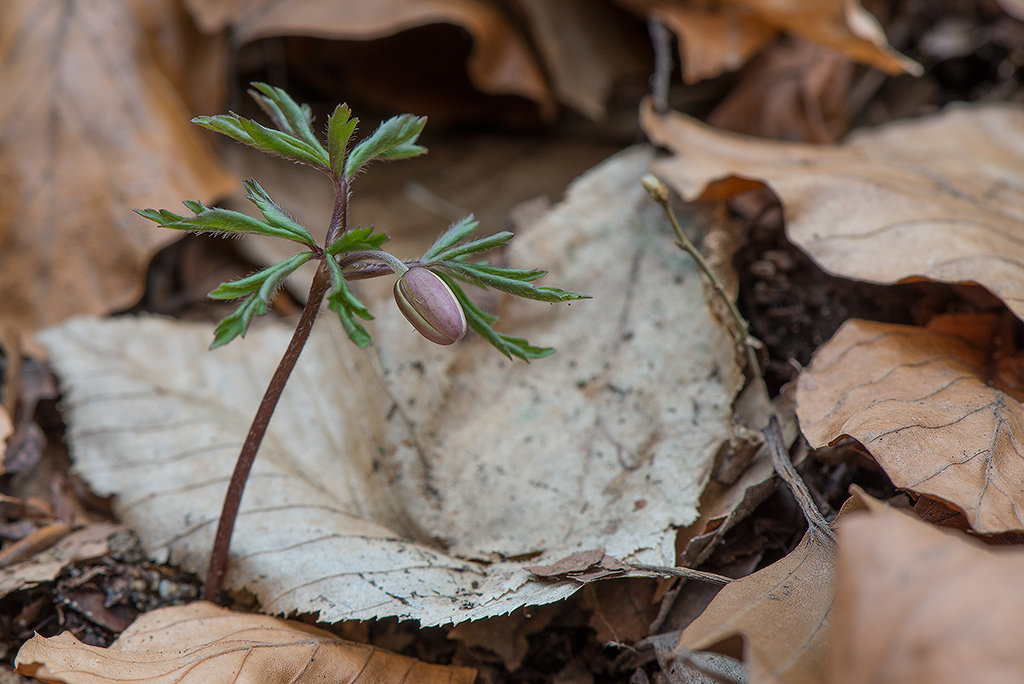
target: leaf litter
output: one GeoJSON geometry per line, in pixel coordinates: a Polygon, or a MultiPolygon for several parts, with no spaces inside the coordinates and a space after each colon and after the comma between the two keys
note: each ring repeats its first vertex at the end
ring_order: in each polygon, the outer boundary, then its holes
{"type": "Polygon", "coordinates": [[[623,4],[660,19],[677,35],[684,79],[688,84],[714,77],[738,68],[782,32],[793,34],[891,74],[906,73],[921,74],[922,66],[890,48],[879,22],[856,0],[820,0],[816,2],[775,2],[767,0],[731,0],[721,3],[704,3],[656,0],[619,0],[623,4]]]}
{"type": "Polygon", "coordinates": [[[341,681],[366,684],[390,681],[422,682],[426,684],[471,684],[475,679],[474,669],[430,664],[364,644],[343,640],[332,634],[300,622],[259,615],[234,612],[206,601],[187,605],[162,608],[144,614],[128,627],[108,649],[84,644],[67,631],[51,639],[36,635],[23,646],[17,657],[18,672],[49,682],[81,683],[118,681],[185,682],[249,681],[273,684],[301,681],[341,681]]]}
{"type": "MultiPolygon", "coordinates": [[[[685,660],[694,652],[712,648],[734,657],[742,655],[753,682],[810,683],[826,681],[829,652],[829,624],[835,592],[832,580],[836,551],[836,542],[821,530],[812,526],[795,549],[782,559],[752,574],[734,581],[722,589],[699,617],[683,630],[673,651],[674,658],[685,660]]],[[[840,512],[839,520],[862,505],[852,498],[840,512]]]]}
{"type": "Polygon", "coordinates": [[[814,448],[832,444],[847,436],[857,439],[876,459],[897,486],[949,502],[964,512],[971,527],[984,534],[1024,530],[1024,515],[1019,508],[1024,501],[1024,461],[1019,444],[1024,430],[1020,354],[1014,349],[1011,330],[998,315],[959,315],[934,318],[927,327],[920,327],[850,320],[821,348],[799,382],[797,411],[804,434],[814,448]]]}
{"type": "MultiPolygon", "coordinates": [[[[393,506],[390,511],[391,518],[387,512],[382,513],[379,520],[370,521],[371,525],[376,522],[385,521],[388,523],[384,526],[388,529],[396,529],[403,535],[410,539],[419,540],[423,545],[435,550],[440,550],[447,551],[451,549],[445,549],[449,541],[442,536],[435,533],[440,527],[436,520],[443,519],[443,513],[438,513],[435,520],[428,519],[429,515],[422,518],[410,516],[406,510],[393,506]],[[426,519],[426,528],[420,524],[426,519]]],[[[751,497],[751,492],[760,492],[762,485],[762,476],[758,473],[757,477],[747,482],[742,478],[735,484],[739,487],[733,492],[727,491],[723,493],[723,501],[727,501],[733,499],[735,494],[741,494],[742,501],[753,500],[751,497]]],[[[355,369],[354,373],[363,377],[368,377],[372,379],[387,378],[389,368],[386,363],[381,363],[379,367],[375,367],[368,373],[362,371],[366,370],[361,368],[355,369]]],[[[729,518],[716,517],[715,515],[709,515],[706,520],[697,523],[697,529],[706,531],[714,528],[719,525],[721,520],[728,520],[729,518]]],[[[386,476],[392,481],[379,488],[386,491],[389,485],[403,478],[403,467],[395,468],[389,468],[386,476]]],[[[487,554],[477,551],[471,551],[469,555],[471,564],[476,565],[480,563],[480,559],[487,557],[488,561],[500,556],[492,551],[487,554]],[[479,555],[473,555],[474,552],[479,555]]],[[[546,559],[529,553],[529,562],[537,562],[541,560],[554,561],[555,555],[550,555],[546,559]]],[[[385,465],[395,466],[396,461],[400,467],[407,465],[413,460],[411,458],[401,463],[393,459],[385,465]]],[[[411,420],[406,422],[410,423],[405,431],[411,434],[415,434],[418,424],[413,424],[411,420]]],[[[800,209],[799,203],[792,203],[786,208],[788,216],[795,209],[800,209]]],[[[386,431],[389,435],[393,433],[402,433],[401,425],[397,428],[390,426],[386,431]]],[[[430,501],[430,504],[438,508],[444,508],[444,501],[439,505],[437,501],[430,501]]],[[[383,458],[375,461],[373,465],[378,466],[385,463],[383,458]]],[[[427,493],[423,497],[429,499],[432,494],[429,490],[429,486],[426,486],[427,493]]],[[[743,182],[733,186],[733,189],[743,187],[743,182]]],[[[423,464],[419,464],[425,472],[430,470],[423,464]]],[[[763,460],[757,461],[762,471],[763,469],[763,460]]],[[[364,503],[368,508],[372,508],[374,504],[365,502],[364,503]]],[[[460,416],[465,415],[465,409],[459,412],[460,416]]],[[[922,498],[918,503],[925,501],[929,501],[929,499],[922,498]]],[[[253,375],[259,376],[261,372],[257,371],[253,375]]],[[[228,453],[224,458],[229,458],[232,456],[228,453]]],[[[449,539],[456,533],[449,533],[449,539]]],[[[387,325],[388,321],[382,321],[383,324],[387,325]]],[[[727,511],[725,512],[731,517],[732,514],[727,511]]],[[[294,463],[301,462],[297,458],[294,463]]],[[[380,506],[383,510],[388,506],[380,506]]],[[[252,382],[258,384],[258,379],[252,382]]],[[[577,548],[586,548],[586,546],[581,546],[577,548]]],[[[238,410],[239,414],[245,413],[238,410]]],[[[989,196],[995,193],[989,192],[989,196]]],[[[716,497],[715,502],[720,501],[716,497]]],[[[798,215],[799,211],[793,212],[798,215]]],[[[507,313],[502,309],[503,314],[507,313]]],[[[408,484],[399,482],[399,484],[408,484]]],[[[404,468],[405,471],[410,469],[404,468]]],[[[718,189],[722,189],[723,185],[718,189]]],[[[819,201],[815,198],[815,202],[819,201]]],[[[559,344],[556,340],[555,344],[559,344]]],[[[740,504],[744,506],[747,504],[740,504]]]]}
{"type": "MultiPolygon", "coordinates": [[[[319,325],[277,412],[242,504],[228,584],[255,592],[267,612],[316,612],[324,622],[396,615],[434,625],[508,613],[519,606],[556,601],[579,588],[578,582],[536,582],[516,558],[540,566],[577,551],[603,546],[615,558],[653,565],[673,565],[676,530],[692,522],[718,446],[731,436],[731,403],[741,381],[728,338],[708,313],[697,272],[684,256],[669,248],[670,231],[638,187],[652,153],[635,147],[578,179],[565,201],[514,241],[510,260],[545,264],[564,285],[595,296],[565,316],[543,306],[495,301],[508,329],[538,334],[567,353],[514,369],[475,339],[449,354],[418,339],[393,307],[379,305],[372,356],[354,350],[335,326],[319,325]]],[[[118,494],[114,509],[142,538],[148,552],[199,572],[205,564],[223,489],[254,404],[288,334],[274,325],[253,331],[241,344],[208,354],[209,328],[156,318],[80,319],[42,334],[63,382],[75,468],[101,492],[118,494]]]]}
{"type": "Polygon", "coordinates": [[[1024,602],[1017,588],[1024,565],[1024,555],[1019,548],[994,549],[964,535],[940,529],[902,511],[869,499],[867,511],[848,516],[839,526],[840,543],[836,573],[837,599],[834,614],[830,681],[840,684],[868,681],[881,683],[939,681],[1001,682],[1017,680],[1024,669],[1024,654],[1018,645],[1024,602]]]}
{"type": "Polygon", "coordinates": [[[110,523],[93,523],[73,532],[68,524],[55,523],[39,529],[36,535],[28,537],[33,542],[23,555],[16,556],[8,550],[19,547],[13,545],[6,547],[0,570],[0,599],[12,592],[53,580],[68,566],[79,561],[102,557],[110,551],[110,541],[113,536],[128,534],[124,527],[110,523]]]}
{"type": "Polygon", "coordinates": [[[1024,218],[1021,170],[1024,166],[1024,110],[1008,104],[954,105],[935,115],[891,123],[854,134],[839,146],[786,143],[748,138],[716,130],[680,114],[656,115],[648,104],[642,111],[642,126],[654,142],[670,149],[674,156],[656,163],[655,172],[688,199],[724,199],[766,185],[783,203],[788,238],[831,275],[886,284],[925,278],[944,283],[979,283],[1001,299],[1020,318],[1024,318],[1024,243],[1019,236],[1019,225],[1024,218]]]}
{"type": "Polygon", "coordinates": [[[81,313],[102,314],[132,306],[141,294],[148,258],[176,238],[153,231],[139,231],[136,219],[125,212],[125,207],[159,205],[191,196],[209,200],[232,189],[234,181],[194,126],[171,68],[176,58],[160,55],[159,48],[182,49],[168,37],[182,33],[181,42],[193,41],[188,49],[203,53],[199,38],[172,24],[160,23],[160,37],[152,38],[144,21],[146,13],[126,2],[92,3],[29,2],[14,0],[0,4],[0,56],[0,88],[4,93],[0,108],[0,225],[5,261],[0,273],[0,324],[16,329],[30,342],[30,332],[81,313]],[[118,40],[97,38],[112,25],[118,26],[118,40]]]}

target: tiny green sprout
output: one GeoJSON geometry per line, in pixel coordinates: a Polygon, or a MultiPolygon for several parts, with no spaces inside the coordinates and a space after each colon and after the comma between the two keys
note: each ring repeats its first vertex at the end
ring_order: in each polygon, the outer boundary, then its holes
{"type": "Polygon", "coordinates": [[[359,121],[346,104],[338,105],[328,119],[325,142],[314,131],[311,107],[296,102],[282,89],[255,82],[250,94],[272,122],[270,127],[234,114],[196,117],[193,122],[261,151],[315,168],[330,179],[334,190],[333,213],[324,241],[320,244],[253,179],[244,182],[245,193],[263,218],[185,200],[184,205],[191,215],[153,209],[136,210],[138,214],[164,228],[222,235],[251,234],[291,241],[299,252],[244,278],[222,284],[209,293],[210,298],[239,301],[238,307],[216,326],[211,350],[245,335],[255,318],[266,313],[276,292],[296,269],[311,261],[318,264],[307,299],[290,342],[268,386],[244,442],[229,483],[211,555],[202,598],[217,602],[226,570],[230,542],[244,487],[278,400],[306,342],[325,298],[353,343],[364,348],[373,342],[362,322],[374,318],[349,285],[354,280],[397,274],[394,295],[399,309],[421,335],[438,344],[453,345],[471,329],[508,358],[539,359],[554,353],[554,348],[533,346],[524,339],[494,330],[498,317],[479,308],[457,282],[504,291],[514,296],[548,302],[568,302],[588,296],[533,283],[547,273],[538,269],[507,268],[472,260],[484,252],[506,245],[514,234],[505,231],[474,239],[477,222],[471,215],[449,226],[419,259],[404,260],[382,249],[389,237],[371,227],[348,226],[348,207],[354,182],[373,162],[412,158],[427,152],[417,143],[427,118],[405,114],[383,121],[373,133],[353,143],[359,121]]]}

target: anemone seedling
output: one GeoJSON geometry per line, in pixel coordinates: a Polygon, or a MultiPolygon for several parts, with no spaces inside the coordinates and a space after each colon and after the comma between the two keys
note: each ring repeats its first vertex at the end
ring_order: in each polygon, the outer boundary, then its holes
{"type": "Polygon", "coordinates": [[[184,202],[192,217],[155,209],[136,210],[142,216],[166,228],[223,235],[252,234],[290,240],[302,248],[298,253],[244,278],[222,284],[208,294],[213,299],[241,300],[237,309],[217,324],[211,350],[245,335],[254,318],[265,313],[272,298],[287,277],[308,261],[319,263],[295,331],[269,383],[244,442],[228,486],[203,589],[203,599],[218,601],[226,568],[231,537],[246,481],[278,400],[306,342],[325,296],[352,342],[363,349],[373,341],[360,321],[374,318],[348,287],[350,281],[393,274],[398,276],[394,290],[396,305],[417,331],[433,343],[454,344],[471,328],[507,357],[528,360],[549,356],[555,349],[530,345],[526,340],[493,330],[498,318],[477,307],[459,285],[459,281],[538,301],[561,302],[587,296],[532,283],[547,273],[539,269],[505,268],[471,260],[478,254],[505,245],[514,235],[507,231],[472,240],[478,222],[471,215],[449,226],[419,259],[403,260],[382,249],[389,236],[370,227],[349,227],[348,208],[353,181],[373,161],[412,158],[427,152],[417,141],[427,119],[405,113],[383,122],[372,134],[351,145],[358,122],[346,104],[338,105],[328,119],[326,149],[313,129],[311,108],[296,103],[283,89],[255,82],[250,94],[274,123],[272,128],[234,114],[198,117],[193,122],[262,151],[313,167],[330,178],[334,191],[333,213],[323,244],[318,244],[305,227],[288,215],[253,178],[244,182],[247,198],[259,209],[263,219],[193,201],[184,202]]]}

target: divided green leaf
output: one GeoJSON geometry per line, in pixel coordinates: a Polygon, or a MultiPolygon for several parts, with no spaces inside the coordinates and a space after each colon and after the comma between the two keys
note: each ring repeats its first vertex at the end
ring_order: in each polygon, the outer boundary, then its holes
{"type": "Polygon", "coordinates": [[[313,145],[286,132],[268,128],[248,119],[243,118],[233,113],[225,115],[195,117],[192,121],[196,124],[223,134],[266,153],[283,157],[324,169],[330,169],[327,153],[319,143],[313,145]]]}
{"type": "Polygon", "coordinates": [[[373,341],[366,329],[354,318],[357,316],[367,321],[374,318],[361,302],[348,290],[341,267],[333,257],[325,260],[329,268],[332,281],[332,286],[328,294],[328,305],[331,310],[338,314],[343,328],[353,342],[361,348],[365,348],[373,341]]]}
{"type": "Polygon", "coordinates": [[[377,250],[382,245],[389,240],[389,236],[384,233],[373,234],[373,226],[349,230],[324,249],[329,254],[335,256],[343,253],[361,250],[377,250]]]}
{"type": "Polygon", "coordinates": [[[199,233],[257,234],[283,238],[307,245],[315,244],[309,234],[297,224],[293,222],[304,234],[297,234],[293,227],[284,227],[266,222],[236,211],[219,208],[211,208],[194,201],[186,201],[182,203],[197,215],[190,217],[182,216],[165,209],[158,210],[152,209],[134,210],[141,216],[157,223],[162,227],[199,233]]]}
{"type": "Polygon", "coordinates": [[[520,269],[490,266],[487,262],[469,263],[471,262],[459,262],[467,267],[471,267],[474,271],[491,274],[528,282],[535,280],[547,274],[547,271],[540,269],[520,269]]]}
{"type": "Polygon", "coordinates": [[[427,262],[434,259],[441,253],[455,245],[469,236],[478,228],[478,222],[474,216],[471,214],[462,219],[451,224],[447,230],[439,236],[423,256],[423,261],[427,262]]]}
{"type": "Polygon", "coordinates": [[[252,321],[255,317],[266,313],[269,303],[286,278],[314,256],[309,252],[302,252],[247,277],[222,284],[208,294],[212,299],[245,299],[237,309],[219,322],[215,330],[213,343],[209,346],[211,350],[226,344],[239,335],[244,337],[252,321]]]}
{"type": "Polygon", "coordinates": [[[515,356],[527,361],[546,357],[554,353],[556,349],[549,347],[538,347],[529,344],[525,339],[511,336],[496,332],[491,326],[499,320],[497,316],[485,312],[473,303],[458,284],[453,281],[448,275],[442,273],[438,276],[447,283],[459,301],[466,315],[467,321],[471,328],[508,358],[515,356]]]}
{"type": "Polygon", "coordinates": [[[251,84],[255,90],[248,90],[250,95],[271,118],[280,130],[307,143],[322,154],[326,152],[312,129],[312,112],[308,105],[296,103],[283,89],[259,82],[255,82],[251,84]]]}
{"type": "Polygon", "coordinates": [[[432,260],[440,261],[451,260],[466,255],[490,250],[505,245],[515,235],[511,232],[507,231],[503,231],[493,235],[466,243],[461,245],[449,248],[442,251],[435,256],[432,260]]]}
{"type": "Polygon", "coordinates": [[[529,281],[544,275],[544,271],[513,269],[505,269],[482,264],[477,264],[458,261],[444,261],[432,266],[455,278],[481,287],[498,289],[520,297],[547,302],[561,302],[591,298],[586,295],[566,291],[558,288],[533,286],[529,281]]]}
{"type": "Polygon", "coordinates": [[[376,159],[390,160],[407,158],[417,156],[426,152],[426,148],[415,144],[426,122],[426,117],[419,117],[409,114],[404,114],[392,118],[382,123],[374,133],[357,144],[348,156],[344,165],[344,176],[349,179],[366,164],[376,159]]]}
{"type": "Polygon", "coordinates": [[[330,165],[332,170],[336,177],[341,177],[344,173],[348,144],[358,124],[358,118],[351,117],[351,111],[345,103],[336,107],[329,119],[328,126],[328,142],[330,165]]]}
{"type": "Polygon", "coordinates": [[[255,179],[249,179],[242,182],[247,194],[247,198],[259,208],[264,217],[270,225],[290,233],[300,241],[315,247],[316,242],[307,230],[287,214],[266,192],[255,179]]]}

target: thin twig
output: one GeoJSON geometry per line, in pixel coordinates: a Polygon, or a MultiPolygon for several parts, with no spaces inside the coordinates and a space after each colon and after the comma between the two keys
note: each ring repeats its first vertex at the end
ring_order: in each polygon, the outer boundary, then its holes
{"type": "Polygon", "coordinates": [[[655,62],[655,69],[650,81],[652,90],[652,99],[654,111],[660,115],[668,111],[668,95],[673,65],[673,59],[671,45],[671,33],[660,20],[652,17],[648,21],[648,30],[652,40],[655,62]]]}
{"type": "Polygon", "coordinates": [[[733,579],[725,576],[703,571],[696,570],[684,567],[677,567],[657,566],[632,563],[627,564],[635,570],[654,573],[665,576],[685,578],[723,586],[733,581],[733,579]]]}
{"type": "Polygon", "coordinates": [[[778,419],[773,415],[770,419],[767,427],[763,430],[766,440],[774,469],[791,490],[810,526],[816,528],[825,536],[835,542],[836,536],[829,523],[822,515],[818,509],[806,485],[794,467],[785,447],[778,419]]]}
{"type": "Polygon", "coordinates": [[[745,355],[747,365],[752,377],[760,376],[760,367],[750,337],[747,323],[719,279],[701,254],[684,233],[669,202],[668,190],[664,183],[649,173],[642,181],[646,191],[663,209],[668,217],[677,237],[677,245],[689,254],[710,283],[714,291],[726,307],[734,326],[740,353],[745,355]]]}

